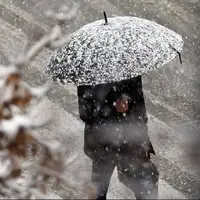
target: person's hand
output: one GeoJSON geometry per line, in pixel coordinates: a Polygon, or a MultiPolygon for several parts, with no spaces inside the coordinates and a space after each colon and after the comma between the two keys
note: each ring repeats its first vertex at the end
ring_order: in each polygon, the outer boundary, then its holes
{"type": "Polygon", "coordinates": [[[128,111],[129,107],[128,106],[128,100],[125,100],[121,98],[119,99],[117,99],[116,102],[115,106],[117,111],[118,112],[123,113],[127,111],[128,111]]]}

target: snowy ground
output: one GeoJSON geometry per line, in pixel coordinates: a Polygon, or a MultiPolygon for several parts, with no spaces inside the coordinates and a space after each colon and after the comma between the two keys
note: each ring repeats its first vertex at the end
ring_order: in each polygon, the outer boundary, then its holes
{"type": "MultiPolygon", "coordinates": [[[[200,62],[199,58],[199,29],[200,25],[199,20],[199,0],[146,0],[142,1],[132,0],[103,0],[99,1],[85,0],[76,0],[80,5],[80,10],[75,21],[70,22],[70,26],[65,27],[68,33],[73,31],[83,25],[98,18],[102,18],[102,10],[106,10],[108,15],[135,15],[152,19],[166,25],[184,36],[185,42],[185,48],[183,54],[184,65],[180,66],[176,60],[165,70],[154,73],[144,77],[145,92],[149,114],[149,133],[157,154],[153,159],[159,168],[160,174],[159,194],[160,198],[167,198],[174,199],[187,197],[199,199],[200,178],[199,163],[200,158],[198,138],[199,138],[199,127],[193,122],[198,121],[199,113],[199,102],[198,104],[199,85],[198,81],[199,77],[198,63],[200,62]],[[189,159],[191,147],[195,139],[197,142],[197,147],[191,152],[193,160],[189,159]],[[193,163],[197,160],[197,166],[193,163]]],[[[55,119],[53,123],[39,132],[42,136],[50,139],[54,137],[61,141],[63,141],[71,154],[75,152],[80,153],[78,159],[68,171],[68,178],[77,175],[76,178],[80,177],[88,179],[90,175],[91,161],[82,153],[83,139],[83,125],[78,117],[76,91],[74,87],[68,86],[55,85],[55,87],[38,107],[38,109],[44,108],[45,109],[38,120],[41,120],[52,113],[55,119]]],[[[19,52],[26,37],[32,42],[40,38],[43,32],[49,29],[53,22],[45,19],[42,12],[49,8],[57,7],[65,3],[70,5],[73,0],[18,0],[14,1],[4,0],[0,0],[0,62],[5,63],[10,55],[14,56],[19,52]]],[[[30,85],[39,85],[43,83],[47,80],[46,76],[41,72],[47,59],[51,53],[47,48],[36,59],[33,63],[22,70],[24,78],[30,85]]],[[[109,195],[110,198],[132,198],[133,194],[117,181],[116,174],[113,174],[109,195]]],[[[73,198],[73,191],[69,191],[68,186],[64,185],[53,192],[63,198],[73,198]]],[[[50,196],[54,199],[54,193],[50,196]]]]}

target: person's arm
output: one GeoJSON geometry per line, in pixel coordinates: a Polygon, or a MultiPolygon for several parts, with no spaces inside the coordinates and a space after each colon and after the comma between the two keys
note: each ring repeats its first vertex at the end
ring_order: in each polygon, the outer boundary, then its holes
{"type": "Polygon", "coordinates": [[[92,86],[78,86],[77,91],[78,96],[79,112],[80,119],[86,123],[92,123],[96,121],[98,117],[96,111],[96,109],[94,96],[93,92],[94,93],[92,86]]]}
{"type": "Polygon", "coordinates": [[[137,76],[137,87],[136,102],[136,111],[139,115],[139,117],[140,115],[142,119],[146,124],[148,121],[148,119],[146,109],[144,96],[142,86],[142,79],[140,75],[138,78],[137,76]]]}
{"type": "MultiPolygon", "coordinates": [[[[146,109],[144,96],[142,86],[142,79],[141,77],[142,76],[138,77],[137,84],[137,95],[136,108],[138,109],[136,109],[139,115],[142,119],[145,124],[147,124],[148,120],[146,109]]],[[[143,133],[146,133],[146,142],[144,144],[148,150],[148,152],[147,152],[149,159],[151,153],[155,155],[155,152],[151,142],[148,134],[147,125],[145,125],[146,129],[147,130],[143,133]]]]}

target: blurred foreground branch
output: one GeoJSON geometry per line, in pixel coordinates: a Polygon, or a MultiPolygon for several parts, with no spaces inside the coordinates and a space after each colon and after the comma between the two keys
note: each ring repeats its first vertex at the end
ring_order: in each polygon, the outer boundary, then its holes
{"type": "Polygon", "coordinates": [[[52,181],[58,183],[63,180],[63,175],[67,165],[71,163],[74,159],[64,161],[64,156],[65,150],[61,144],[56,141],[44,142],[33,134],[31,130],[39,128],[46,124],[35,124],[29,115],[26,114],[26,111],[33,99],[41,99],[48,90],[49,88],[47,84],[43,87],[33,88],[28,85],[23,81],[18,69],[27,65],[39,54],[44,47],[56,48],[64,43],[61,25],[67,20],[69,20],[75,17],[77,11],[77,7],[73,7],[69,12],[69,8],[63,7],[65,12],[61,13],[48,12],[47,16],[54,19],[57,24],[53,27],[51,32],[43,37],[30,48],[26,46],[23,51],[17,58],[11,60],[9,66],[0,66],[0,196],[4,198],[31,198],[34,196],[41,198],[45,197],[41,194],[46,192],[47,187],[47,183],[52,181]],[[34,167],[24,185],[20,186],[17,182],[25,170],[30,167],[30,163],[25,161],[32,155],[36,160],[37,167],[34,167]]]}

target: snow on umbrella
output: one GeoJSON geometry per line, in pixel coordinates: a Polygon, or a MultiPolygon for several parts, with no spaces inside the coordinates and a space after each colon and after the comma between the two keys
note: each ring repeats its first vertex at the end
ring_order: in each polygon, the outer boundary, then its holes
{"type": "Polygon", "coordinates": [[[158,68],[162,67],[178,55],[181,61],[180,51],[183,49],[183,41],[181,36],[173,31],[163,26],[151,21],[145,19],[134,17],[124,17],[106,18],[106,14],[104,12],[105,22],[101,20],[86,25],[72,34],[67,42],[64,46],[53,53],[45,69],[45,70],[54,80],[58,80],[62,83],[74,83],[78,85],[88,85],[105,83],[118,81],[138,76],[158,68]]]}

